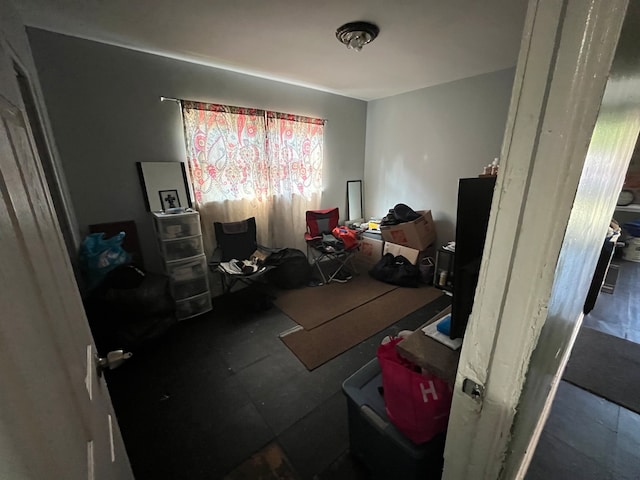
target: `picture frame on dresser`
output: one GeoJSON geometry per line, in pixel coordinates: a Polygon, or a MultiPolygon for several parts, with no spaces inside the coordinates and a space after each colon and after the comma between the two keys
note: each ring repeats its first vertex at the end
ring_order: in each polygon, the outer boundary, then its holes
{"type": "Polygon", "coordinates": [[[176,188],[171,190],[161,190],[158,192],[160,200],[162,207],[162,211],[167,211],[167,210],[181,207],[179,194],[176,188]]]}

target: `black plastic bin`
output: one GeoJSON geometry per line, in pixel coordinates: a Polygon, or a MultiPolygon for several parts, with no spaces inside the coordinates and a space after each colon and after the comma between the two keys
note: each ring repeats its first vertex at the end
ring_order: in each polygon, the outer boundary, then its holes
{"type": "Polygon", "coordinates": [[[382,385],[381,371],[377,359],[373,359],[343,382],[342,388],[347,398],[350,445],[350,452],[366,466],[374,479],[411,480],[415,479],[426,480],[441,478],[445,437],[444,432],[423,445],[415,445],[393,426],[386,415],[384,401],[379,389],[382,385]]]}

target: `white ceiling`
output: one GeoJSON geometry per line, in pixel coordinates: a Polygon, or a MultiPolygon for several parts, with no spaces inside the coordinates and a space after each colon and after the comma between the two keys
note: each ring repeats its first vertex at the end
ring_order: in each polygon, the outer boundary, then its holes
{"type": "Polygon", "coordinates": [[[526,0],[184,0],[16,0],[15,4],[27,25],[84,38],[306,86],[365,100],[371,100],[514,66],[516,62],[527,4],[526,0]],[[344,23],[359,20],[372,21],[380,27],[380,36],[360,52],[351,51],[337,41],[334,30],[344,23]]]}

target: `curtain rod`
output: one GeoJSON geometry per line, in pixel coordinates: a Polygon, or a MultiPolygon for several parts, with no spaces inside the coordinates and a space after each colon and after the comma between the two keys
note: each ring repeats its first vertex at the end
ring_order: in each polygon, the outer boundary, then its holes
{"type": "MultiPolygon", "coordinates": [[[[175,102],[181,105],[183,101],[183,100],[171,97],[160,96],[160,101],[163,102],[168,101],[175,102]]],[[[328,120],[326,119],[319,119],[322,120],[324,124],[328,123],[328,120]]]]}
{"type": "Polygon", "coordinates": [[[176,98],[170,97],[161,96],[159,97],[161,102],[168,101],[176,102],[177,103],[181,103],[182,100],[176,98]]]}

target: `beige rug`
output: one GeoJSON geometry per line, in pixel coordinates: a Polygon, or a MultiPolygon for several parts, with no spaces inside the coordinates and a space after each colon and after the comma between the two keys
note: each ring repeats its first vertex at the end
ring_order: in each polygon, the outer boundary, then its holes
{"type": "Polygon", "coordinates": [[[365,274],[356,275],[346,283],[333,282],[327,285],[315,287],[308,287],[280,292],[274,304],[287,315],[306,330],[311,330],[331,320],[380,296],[397,288],[396,286],[378,281],[365,274]]]}
{"type": "Polygon", "coordinates": [[[314,369],[401,319],[416,310],[442,296],[442,292],[432,287],[425,287],[416,288],[396,288],[338,316],[310,330],[306,330],[301,327],[297,327],[281,334],[281,339],[310,371],[314,369]]]}

